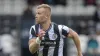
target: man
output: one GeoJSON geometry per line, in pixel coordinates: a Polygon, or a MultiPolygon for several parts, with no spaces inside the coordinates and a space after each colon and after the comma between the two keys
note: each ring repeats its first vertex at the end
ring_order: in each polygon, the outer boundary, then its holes
{"type": "Polygon", "coordinates": [[[29,43],[29,49],[32,54],[34,54],[34,53],[38,56],[66,56],[64,55],[63,54],[63,47],[64,45],[63,42],[64,44],[63,39],[64,37],[62,36],[68,37],[73,39],[77,48],[78,56],[82,56],[82,54],[80,44],[79,37],[77,33],[71,29],[66,26],[62,25],[58,25],[52,22],[51,21],[51,10],[50,6],[46,4],[41,4],[43,5],[39,5],[36,10],[36,17],[35,15],[36,19],[36,25],[33,25],[30,29],[30,35],[29,40],[30,38],[29,43]]]}

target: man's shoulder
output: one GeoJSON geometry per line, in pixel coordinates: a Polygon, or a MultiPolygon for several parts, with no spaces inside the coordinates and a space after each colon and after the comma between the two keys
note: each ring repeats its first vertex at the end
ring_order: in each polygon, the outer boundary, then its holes
{"type": "Polygon", "coordinates": [[[52,22],[53,25],[62,26],[62,24],[58,24],[54,22],[52,22]]]}
{"type": "Polygon", "coordinates": [[[31,26],[32,28],[38,26],[40,24],[36,24],[31,26]]]}
{"type": "Polygon", "coordinates": [[[32,24],[31,29],[35,29],[35,25],[33,25],[32,24]]]}
{"type": "Polygon", "coordinates": [[[35,27],[35,25],[32,25],[31,28],[35,27]]]}
{"type": "Polygon", "coordinates": [[[59,24],[58,27],[69,27],[67,25],[59,24]]]}
{"type": "Polygon", "coordinates": [[[62,28],[65,27],[69,27],[67,25],[59,24],[53,22],[53,24],[58,25],[58,27],[62,28]]]}

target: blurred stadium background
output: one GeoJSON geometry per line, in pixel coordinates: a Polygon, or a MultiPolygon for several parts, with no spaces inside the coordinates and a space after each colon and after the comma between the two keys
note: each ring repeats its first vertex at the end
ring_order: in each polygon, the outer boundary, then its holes
{"type": "MultiPolygon", "coordinates": [[[[81,42],[82,52],[84,56],[100,56],[100,0],[0,0],[0,56],[32,56],[29,51],[28,48],[28,35],[30,27],[34,24],[35,24],[35,20],[34,15],[35,7],[39,4],[45,3],[51,5],[52,11],[52,21],[58,23],[58,24],[62,24],[66,25],[71,28],[73,29],[79,34],[81,42]]],[[[71,39],[67,38],[66,42],[67,48],[66,54],[67,52],[68,56],[76,56],[77,52],[73,41],[71,39]]]]}

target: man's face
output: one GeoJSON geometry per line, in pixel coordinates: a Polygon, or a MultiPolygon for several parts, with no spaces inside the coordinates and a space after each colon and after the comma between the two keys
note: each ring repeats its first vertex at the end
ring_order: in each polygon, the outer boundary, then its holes
{"type": "Polygon", "coordinates": [[[38,8],[40,9],[36,9],[36,13],[35,17],[36,19],[36,23],[39,24],[43,23],[47,21],[46,13],[46,9],[44,8],[38,8]]]}

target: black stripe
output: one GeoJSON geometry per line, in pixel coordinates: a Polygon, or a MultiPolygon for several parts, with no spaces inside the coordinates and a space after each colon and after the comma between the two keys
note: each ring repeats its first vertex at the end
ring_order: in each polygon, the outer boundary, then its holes
{"type": "Polygon", "coordinates": [[[36,30],[35,34],[38,35],[39,28],[39,24],[36,24],[35,27],[35,32],[36,30]]]}
{"type": "MultiPolygon", "coordinates": [[[[48,56],[48,53],[49,45],[46,45],[45,43],[43,50],[43,56],[48,56]]],[[[44,37],[44,41],[50,40],[49,37],[48,32],[46,32],[46,35],[44,37]]]]}
{"type": "Polygon", "coordinates": [[[63,40],[64,44],[63,49],[63,56],[67,56],[67,39],[65,37],[63,40]]]}
{"type": "Polygon", "coordinates": [[[68,32],[67,31],[63,29],[64,25],[63,25],[62,30],[62,34],[65,36],[69,35],[68,34],[68,32]]]}
{"type": "Polygon", "coordinates": [[[31,31],[32,37],[36,37],[36,35],[34,29],[32,27],[31,31]]]}
{"type": "Polygon", "coordinates": [[[58,56],[59,44],[60,39],[60,35],[59,31],[58,26],[57,24],[54,24],[54,33],[56,33],[58,37],[57,36],[56,42],[56,46],[55,47],[53,56],[58,56]]]}
{"type": "Polygon", "coordinates": [[[66,30],[62,29],[62,34],[65,36],[69,35],[68,34],[66,30]]]}

